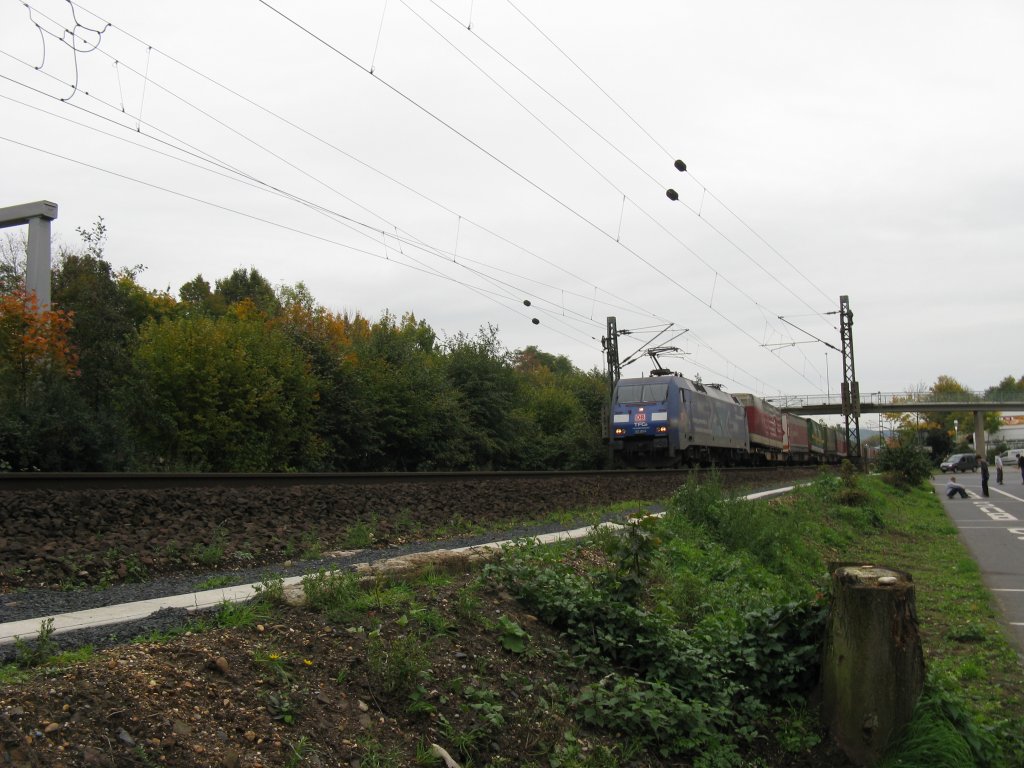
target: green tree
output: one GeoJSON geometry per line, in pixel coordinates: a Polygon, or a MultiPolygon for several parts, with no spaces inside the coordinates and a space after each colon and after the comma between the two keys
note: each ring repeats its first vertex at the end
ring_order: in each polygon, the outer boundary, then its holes
{"type": "Polygon", "coordinates": [[[350,471],[376,468],[369,456],[379,456],[383,442],[366,378],[353,350],[353,338],[368,336],[369,324],[358,314],[353,317],[333,313],[318,305],[304,284],[279,288],[282,310],[274,322],[306,356],[318,385],[317,415],[314,426],[314,438],[324,446],[320,462],[315,468],[324,471],[350,471]]]}
{"type": "Polygon", "coordinates": [[[458,422],[461,428],[463,445],[469,455],[467,468],[487,470],[511,468],[520,431],[515,411],[519,395],[519,378],[511,363],[511,356],[499,343],[496,327],[489,325],[481,329],[475,337],[460,333],[446,340],[444,346],[444,361],[449,381],[458,393],[458,422]]]}
{"type": "Polygon", "coordinates": [[[301,350],[280,330],[261,321],[229,315],[218,318],[201,316],[147,323],[141,333],[134,369],[143,397],[144,412],[139,424],[151,461],[168,468],[208,471],[283,471],[317,466],[323,446],[315,437],[317,383],[301,350]]]}
{"type": "Polygon", "coordinates": [[[223,315],[226,310],[226,305],[222,296],[214,294],[208,281],[203,278],[202,274],[198,274],[195,278],[183,284],[179,289],[179,295],[185,314],[202,314],[223,315]]]}
{"type": "Polygon", "coordinates": [[[58,254],[52,276],[52,299],[54,307],[74,318],[68,332],[69,342],[79,356],[78,377],[48,377],[48,389],[39,395],[47,402],[45,413],[34,413],[38,435],[50,435],[48,447],[38,453],[47,457],[40,469],[85,470],[117,470],[129,467],[135,454],[129,412],[135,389],[131,377],[131,360],[139,326],[146,318],[173,311],[173,298],[143,290],[134,280],[139,268],[114,270],[104,257],[107,231],[101,217],[90,229],[78,229],[83,245],[77,249],[62,247],[58,254]]]}
{"type": "Polygon", "coordinates": [[[603,404],[608,396],[604,378],[596,371],[584,372],[576,368],[567,358],[541,352],[533,346],[516,353],[517,369],[524,380],[524,414],[529,426],[522,433],[529,436],[522,444],[520,466],[529,469],[586,469],[602,466],[604,459],[604,450],[601,438],[603,404]]]}
{"type": "Polygon", "coordinates": [[[372,409],[369,420],[374,430],[364,445],[363,465],[368,468],[406,471],[448,469],[469,466],[472,457],[466,446],[459,391],[452,385],[436,344],[436,335],[429,325],[408,313],[399,320],[387,312],[381,319],[369,326],[365,334],[354,334],[352,352],[360,370],[360,377],[372,409]]]}
{"type": "Polygon", "coordinates": [[[248,269],[235,269],[228,277],[216,281],[214,295],[225,309],[234,304],[248,300],[259,311],[268,316],[274,316],[280,311],[281,305],[276,293],[268,281],[254,268],[248,269]]]}
{"type": "Polygon", "coordinates": [[[1010,375],[1002,379],[998,384],[993,387],[988,388],[985,392],[985,398],[1019,399],[1024,398],[1024,375],[1017,379],[1010,375]]]}

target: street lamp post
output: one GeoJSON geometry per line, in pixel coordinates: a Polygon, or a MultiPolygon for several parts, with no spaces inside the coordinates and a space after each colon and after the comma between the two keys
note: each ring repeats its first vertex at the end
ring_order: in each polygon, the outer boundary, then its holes
{"type": "Polygon", "coordinates": [[[954,447],[958,444],[958,419],[954,419],[954,432],[955,430],[954,447]]]}

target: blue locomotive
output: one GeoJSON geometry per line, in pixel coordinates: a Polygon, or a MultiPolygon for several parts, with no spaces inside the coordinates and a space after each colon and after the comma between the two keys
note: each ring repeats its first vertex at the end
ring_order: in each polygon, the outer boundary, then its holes
{"type": "Polygon", "coordinates": [[[744,407],[734,396],[726,393],[719,386],[705,385],[678,375],[657,375],[649,378],[621,379],[615,386],[611,407],[611,445],[616,456],[626,465],[640,467],[663,467],[708,465],[713,463],[727,465],[742,463],[751,450],[744,407]]]}
{"type": "Polygon", "coordinates": [[[729,394],[719,385],[707,384],[665,371],[657,371],[648,378],[620,379],[614,388],[611,405],[609,441],[616,464],[634,467],[729,466],[774,463],[798,464],[836,462],[847,456],[845,434],[835,428],[782,411],[758,397],[748,394],[729,394]]]}

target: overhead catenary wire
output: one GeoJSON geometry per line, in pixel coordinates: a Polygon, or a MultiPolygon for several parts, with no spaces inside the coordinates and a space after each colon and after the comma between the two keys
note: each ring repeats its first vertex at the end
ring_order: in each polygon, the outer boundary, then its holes
{"type": "MultiPolygon", "coordinates": [[[[252,176],[218,161],[207,153],[201,153],[210,159],[217,162],[219,166],[226,169],[229,168],[236,173],[240,174],[240,178],[236,178],[227,174],[214,171],[212,171],[226,178],[246,184],[255,188],[263,188],[272,193],[301,204],[305,205],[311,209],[335,219],[344,225],[354,229],[353,225],[364,228],[373,229],[370,225],[364,223],[330,210],[324,206],[316,204],[261,181],[252,176]]],[[[512,304],[517,305],[522,294],[533,295],[536,300],[546,303],[554,303],[540,297],[529,293],[504,281],[499,281],[477,270],[470,268],[463,264],[462,267],[495,286],[501,286],[505,291],[504,296],[512,302],[512,304]]],[[[417,240],[408,238],[403,241],[413,247],[419,247],[430,253],[439,256],[446,253],[442,250],[437,248],[433,248],[417,240]]],[[[172,155],[158,151],[135,142],[127,142],[148,150],[153,151],[168,157],[180,160],[203,170],[211,171],[213,170],[203,166],[176,158],[172,155]]],[[[60,116],[53,115],[53,113],[45,113],[76,124],[91,130],[96,130],[100,132],[123,141],[128,141],[122,137],[118,137],[90,126],[85,125],[60,116]]],[[[78,105],[71,105],[91,115],[99,117],[103,117],[78,105]]],[[[17,83],[45,96],[51,96],[22,83],[17,83]]],[[[580,320],[591,321],[580,313],[573,313],[580,320]]],[[[33,109],[40,109],[31,105],[26,105],[16,100],[10,99],[16,103],[20,103],[33,109]]],[[[135,132],[153,139],[153,137],[147,134],[143,134],[140,129],[135,132]]],[[[483,264],[470,259],[464,259],[464,261],[481,264],[483,264]]],[[[199,156],[198,151],[189,153],[198,158],[199,156]]],[[[116,121],[112,121],[116,125],[122,127],[126,127],[116,121]]],[[[366,236],[365,232],[356,230],[358,234],[366,236]]],[[[382,236],[387,237],[387,233],[381,232],[382,236]]],[[[98,98],[87,93],[85,93],[92,98],[98,98]]],[[[6,76],[0,75],[0,77],[9,80],[6,76]]],[[[54,76],[44,73],[53,79],[54,76]]],[[[0,94],[4,98],[10,98],[0,94]]],[[[101,100],[97,99],[101,103],[105,103],[101,100]]],[[[373,212],[363,208],[372,214],[373,212]]],[[[469,285],[464,283],[459,283],[463,285],[469,285]]],[[[352,202],[358,205],[355,201],[349,201],[352,202]]],[[[562,313],[564,317],[564,307],[562,313]]],[[[548,286],[550,289],[554,286],[548,286]]],[[[110,118],[102,118],[108,120],[110,118]]],[[[112,105],[107,104],[108,107],[112,105]]]]}
{"type": "MultiPolygon", "coordinates": [[[[107,22],[114,29],[204,80],[227,92],[332,150],[453,216],[460,216],[463,221],[490,236],[593,288],[610,296],[633,310],[664,320],[656,314],[651,314],[650,310],[604,289],[582,276],[520,244],[453,209],[390,175],[276,112],[231,88],[160,49],[150,45],[128,31],[111,22],[107,22]]],[[[100,19],[96,14],[78,2],[77,6],[100,19]]]]}
{"type": "MultiPolygon", "coordinates": [[[[482,152],[517,177],[601,234],[615,242],[615,237],[590,219],[522,173],[426,107],[420,104],[391,83],[370,72],[367,68],[311,30],[265,0],[256,0],[295,27],[338,55],[343,59],[372,77],[402,99],[482,152]]],[[[750,339],[758,346],[761,345],[755,337],[721,312],[715,309],[636,251],[619,242],[618,245],[653,270],[679,288],[750,339]]],[[[809,383],[815,385],[803,373],[783,359],[781,362],[797,375],[809,383]]]]}
{"type": "MultiPolygon", "coordinates": [[[[128,139],[53,113],[0,94],[1,98],[84,128],[194,167],[232,181],[252,187],[304,205],[317,212],[326,215],[362,236],[367,236],[366,230],[380,234],[385,240],[389,238],[451,261],[455,255],[424,243],[418,239],[390,234],[365,223],[331,210],[322,205],[310,202],[292,194],[255,180],[249,176],[234,176],[176,156],[128,139]]],[[[554,286],[505,270],[499,269],[463,255],[458,265],[496,286],[501,285],[506,291],[504,296],[517,304],[522,294],[530,296],[536,301],[553,304],[548,300],[520,287],[494,278],[468,265],[473,265],[499,272],[552,289],[554,286]]],[[[592,322],[584,314],[573,311],[578,320],[592,322]]],[[[573,293],[580,298],[590,298],[573,293]]],[[[93,115],[97,114],[84,110],[93,115]]]]}
{"type": "MultiPolygon", "coordinates": [[[[404,0],[399,1],[426,26],[455,50],[478,71],[590,168],[622,197],[619,222],[615,237],[616,244],[621,242],[622,218],[627,200],[660,229],[683,247],[703,265],[714,273],[716,280],[719,276],[731,287],[756,306],[766,320],[777,315],[759,301],[738,286],[705,259],[645,208],[629,196],[565,140],[534,112],[472,59],[404,0]]],[[[640,171],[660,189],[663,185],[631,158],[553,94],[478,34],[474,33],[475,37],[532,84],[555,102],[640,171]]],[[[704,222],[727,242],[764,272],[768,277],[806,306],[813,310],[801,297],[762,264],[710,222],[704,222]]],[[[452,21],[458,24],[458,20],[434,0],[428,1],[452,21]]]]}
{"type": "MultiPolygon", "coordinates": [[[[174,195],[193,202],[319,241],[331,245],[341,247],[360,254],[402,265],[408,268],[447,280],[479,293],[484,294],[488,293],[478,286],[474,286],[424,266],[413,259],[415,266],[386,258],[380,254],[301,229],[236,209],[221,204],[108,169],[0,135],[0,140],[68,162],[75,164],[168,194],[174,195]]],[[[525,318],[532,319],[513,304],[498,303],[525,318]]],[[[563,332],[553,329],[555,333],[571,338],[563,332]]],[[[555,315],[552,311],[548,310],[548,314],[555,315]]],[[[491,299],[495,300],[492,292],[491,299]]]]}
{"type": "MultiPolygon", "coordinates": [[[[347,222],[366,228],[373,229],[370,225],[356,220],[331,210],[324,206],[319,204],[313,203],[298,196],[261,181],[253,176],[219,161],[211,155],[195,148],[196,151],[187,153],[193,156],[199,158],[201,154],[212,161],[216,162],[217,166],[224,169],[228,169],[240,175],[237,180],[255,188],[264,188],[268,191],[284,198],[292,200],[324,214],[343,221],[339,221],[339,223],[347,222]]],[[[434,248],[425,244],[420,240],[411,237],[404,240],[407,244],[422,247],[426,250],[436,255],[446,255],[447,252],[439,248],[434,248]]],[[[338,194],[369,213],[385,220],[377,214],[354,201],[339,192],[338,194]]],[[[125,141],[128,141],[122,137],[116,137],[110,134],[74,121],[69,121],[85,128],[98,131],[114,138],[125,141]]],[[[105,118],[97,113],[91,111],[84,108],[79,105],[71,105],[91,115],[99,117],[106,120],[110,120],[109,118],[105,118]]],[[[144,146],[135,142],[128,142],[142,148],[162,154],[167,157],[173,158],[174,156],[169,154],[160,152],[144,146]]],[[[475,270],[471,270],[485,279],[494,282],[493,279],[475,270]]],[[[188,164],[205,170],[209,170],[198,164],[182,160],[188,164]]],[[[518,301],[518,294],[523,292],[518,290],[517,294],[510,294],[509,298],[518,301]]],[[[463,261],[468,261],[471,263],[476,263],[483,266],[483,263],[463,257],[463,261]]],[[[25,86],[32,90],[45,96],[49,95],[29,86],[25,86]]],[[[233,179],[234,177],[224,173],[216,172],[225,178],[233,179]]],[[[150,134],[146,134],[139,130],[135,132],[149,138],[153,138],[150,134]]],[[[70,119],[55,115],[52,113],[46,113],[59,119],[68,120],[70,119]]],[[[112,120],[116,126],[127,127],[122,124],[112,120]]],[[[538,296],[535,296],[536,300],[547,301],[538,296]]],[[[579,313],[573,313],[579,315],[581,319],[586,319],[579,313]]],[[[24,105],[34,109],[39,108],[29,105],[24,105]]],[[[92,98],[98,98],[90,94],[85,94],[92,98]]],[[[6,76],[0,75],[0,78],[8,79],[6,76]]],[[[16,103],[21,103],[16,100],[10,99],[16,103]]],[[[2,98],[9,98],[1,94],[2,98]]],[[[554,286],[547,285],[554,290],[554,286]]],[[[332,191],[337,191],[332,188],[328,186],[332,191]]],[[[381,234],[388,236],[386,232],[381,234]]],[[[507,283],[503,284],[511,288],[507,283]]],[[[205,114],[202,110],[198,110],[202,113],[205,114]]],[[[105,103],[99,99],[100,103],[105,103]]],[[[174,146],[169,143],[168,146],[174,146]]],[[[487,268],[493,268],[487,265],[487,268]]],[[[25,84],[17,83],[24,86],[25,84]]],[[[47,76],[53,77],[51,74],[47,76]]],[[[107,104],[108,107],[112,105],[107,104]]],[[[168,142],[161,142],[166,144],[168,142]]],[[[161,87],[162,90],[166,90],[161,87]]]]}
{"type": "MultiPolygon", "coordinates": [[[[595,291],[599,290],[598,286],[594,285],[593,288],[594,286],[595,291]]],[[[599,289],[601,290],[606,293],[608,293],[603,289],[599,289]]],[[[460,255],[460,260],[461,262],[462,258],[460,255]]],[[[509,242],[510,242],[511,245],[511,241],[506,241],[509,242]]],[[[705,303],[706,306],[706,302],[701,302],[704,303],[705,303]]],[[[606,236],[608,236],[606,232],[606,236]]],[[[711,346],[709,345],[708,345],[709,347],[711,346]]],[[[486,229],[485,231],[487,231],[486,229]]],[[[593,285],[592,283],[591,285],[593,285]]]]}
{"type": "MultiPolygon", "coordinates": [[[[365,67],[363,67],[356,62],[345,54],[334,47],[329,45],[320,38],[314,34],[313,37],[318,40],[322,42],[329,47],[329,48],[337,53],[347,60],[351,62],[356,66],[363,70],[364,72],[368,72],[365,67]]],[[[682,287],[679,283],[672,278],[670,277],[662,271],[656,269],[655,267],[656,271],[657,271],[672,282],[679,287],[683,288],[682,287]]],[[[415,102],[410,99],[406,95],[399,92],[395,89],[389,84],[385,83],[391,90],[398,92],[403,98],[412,103],[415,104],[415,102]]],[[[638,258],[645,263],[649,264],[648,265],[654,267],[649,262],[642,257],[637,253],[631,249],[627,249],[628,251],[632,253],[638,258]]],[[[584,218],[589,223],[596,229],[607,237],[610,237],[609,233],[605,232],[599,227],[598,227],[588,220],[587,220],[583,217],[580,218],[584,218]]],[[[567,206],[559,200],[553,196],[552,196],[548,193],[544,193],[546,194],[553,199],[554,199],[569,210],[573,210],[567,206]]],[[[491,154],[474,142],[473,143],[470,139],[470,142],[479,148],[487,154],[492,155],[490,156],[495,157],[491,154]]],[[[696,300],[700,301],[699,297],[698,297],[694,294],[690,293],[691,296],[696,300]]],[[[273,9],[269,4],[264,2],[263,4],[266,5],[274,10],[281,15],[279,11],[276,11],[276,9],[273,9]]],[[[732,323],[737,329],[743,331],[741,330],[744,330],[734,323],[732,323]]],[[[799,373],[801,373],[791,366],[789,366],[793,371],[799,374],[799,373]]],[[[531,185],[536,187],[540,189],[539,187],[528,180],[527,181],[532,184],[531,185]]],[[[183,65],[185,66],[189,69],[192,71],[197,71],[189,67],[186,66],[188,65],[183,65]]],[[[512,169],[513,171],[514,172],[522,178],[526,178],[521,176],[521,174],[519,174],[512,169]]],[[[436,118],[434,119],[440,119],[428,112],[430,111],[424,110],[426,111],[434,117],[436,118]]],[[[728,321],[728,318],[726,318],[720,314],[720,312],[716,314],[718,314],[728,321]]],[[[443,121],[439,121],[443,124],[447,126],[447,125],[448,124],[443,121]]],[[[506,165],[499,160],[497,161],[503,165],[506,165]]],[[[129,35],[130,36],[134,39],[139,40],[133,36],[129,35]]],[[[594,286],[596,290],[600,287],[594,286]]],[[[700,302],[706,305],[708,304],[705,302],[700,302]]],[[[461,138],[467,138],[460,134],[459,135],[463,137],[461,138]]],[[[301,25],[296,25],[301,28],[302,28],[301,25]]],[[[380,80],[379,76],[376,79],[380,80]]],[[[307,30],[303,30],[307,32],[309,31],[307,30]]],[[[460,133],[457,130],[456,133],[460,133]]],[[[783,363],[787,365],[789,364],[787,363],[783,363]]],[[[149,48],[152,49],[151,45],[149,48]]],[[[418,103],[416,106],[419,107],[418,103]]],[[[196,74],[200,74],[202,73],[198,73],[196,74]]],[[[166,57],[166,54],[162,54],[165,55],[166,57]]],[[[422,107],[419,108],[423,109],[422,107]]],[[[686,290],[685,287],[684,290],[686,290]]],[[[130,33],[125,33],[128,34],[130,33]]],[[[141,42],[143,41],[138,41],[141,42]]],[[[575,214],[578,215],[580,214],[575,214]]]]}
{"type": "MultiPolygon", "coordinates": [[[[602,87],[562,48],[516,5],[510,0],[505,1],[512,8],[532,27],[561,55],[575,68],[600,92],[662,152],[673,162],[678,155],[674,155],[643,126],[637,121],[635,117],[602,87]]],[[[776,249],[752,227],[736,213],[711,192],[709,188],[697,179],[691,176],[696,183],[708,194],[712,196],[724,209],[767,246],[827,300],[833,300],[816,284],[793,265],[776,249]]]]}

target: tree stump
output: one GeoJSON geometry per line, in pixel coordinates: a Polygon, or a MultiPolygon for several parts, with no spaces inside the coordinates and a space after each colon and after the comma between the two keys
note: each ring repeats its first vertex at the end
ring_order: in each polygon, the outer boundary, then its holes
{"type": "Polygon", "coordinates": [[[923,685],[924,663],[917,622],[914,585],[910,574],[882,567],[845,565],[834,569],[832,575],[833,593],[822,668],[823,694],[823,718],[835,742],[854,764],[869,766],[878,764],[893,740],[909,722],[923,685]]]}

